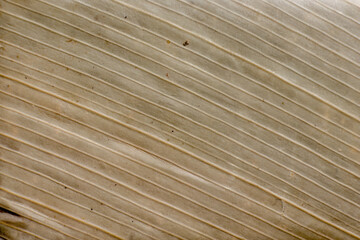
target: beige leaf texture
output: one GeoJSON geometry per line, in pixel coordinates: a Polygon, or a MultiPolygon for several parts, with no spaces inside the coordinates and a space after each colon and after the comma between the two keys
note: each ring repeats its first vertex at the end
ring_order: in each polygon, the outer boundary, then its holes
{"type": "Polygon", "coordinates": [[[8,240],[18,239],[81,240],[141,239],[166,240],[178,239],[195,240],[205,239],[220,240],[240,239],[249,240],[337,240],[360,239],[360,2],[356,0],[50,0],[0,0],[0,238],[8,240]]]}

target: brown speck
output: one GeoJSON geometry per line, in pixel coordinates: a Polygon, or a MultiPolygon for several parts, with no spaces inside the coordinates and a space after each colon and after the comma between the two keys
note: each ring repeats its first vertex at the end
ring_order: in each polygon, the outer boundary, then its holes
{"type": "Polygon", "coordinates": [[[64,186],[65,189],[68,189],[66,188],[68,187],[64,186]]]}
{"type": "Polygon", "coordinates": [[[19,55],[17,55],[16,57],[18,60],[19,56],[19,55]]]}
{"type": "Polygon", "coordinates": [[[127,19],[127,16],[124,16],[125,19],[127,19]]]}
{"type": "Polygon", "coordinates": [[[103,203],[100,203],[100,205],[103,205],[103,203]]]}
{"type": "Polygon", "coordinates": [[[172,42],[169,40],[166,41],[168,45],[169,44],[172,42]]]}
{"type": "Polygon", "coordinates": [[[25,78],[26,79],[28,79],[26,75],[25,78]]]}
{"type": "Polygon", "coordinates": [[[67,72],[69,69],[67,66],[66,68],[67,72]]]}
{"type": "Polygon", "coordinates": [[[11,87],[9,86],[11,85],[7,85],[7,88],[11,87]]]}
{"type": "Polygon", "coordinates": [[[284,102],[282,102],[282,105],[284,105],[284,102]]]}
{"type": "Polygon", "coordinates": [[[116,182],[114,185],[117,186],[116,182]]]}
{"type": "Polygon", "coordinates": [[[186,40],[183,44],[183,46],[185,46],[189,45],[189,41],[186,40]]]}
{"type": "Polygon", "coordinates": [[[91,212],[93,209],[94,208],[91,208],[91,212]]]}
{"type": "Polygon", "coordinates": [[[166,73],[166,77],[169,77],[169,75],[170,74],[166,73]]]}
{"type": "Polygon", "coordinates": [[[174,131],[175,130],[171,130],[172,134],[174,131]]]}
{"type": "Polygon", "coordinates": [[[73,40],[74,39],[70,39],[66,40],[66,42],[72,42],[73,40]]]}
{"type": "Polygon", "coordinates": [[[91,89],[94,89],[94,87],[91,87],[91,89]]]}

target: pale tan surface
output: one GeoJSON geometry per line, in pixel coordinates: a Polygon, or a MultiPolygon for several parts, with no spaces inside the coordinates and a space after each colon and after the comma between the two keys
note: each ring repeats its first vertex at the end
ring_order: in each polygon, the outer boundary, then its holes
{"type": "Polygon", "coordinates": [[[3,209],[0,213],[0,234],[6,239],[237,239],[360,239],[360,124],[360,1],[306,0],[255,0],[169,0],[134,1],[90,0],[2,0],[0,14],[0,204],[3,209]]]}

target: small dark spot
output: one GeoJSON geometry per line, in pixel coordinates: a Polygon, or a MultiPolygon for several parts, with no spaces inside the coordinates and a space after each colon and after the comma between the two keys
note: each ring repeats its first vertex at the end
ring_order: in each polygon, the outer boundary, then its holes
{"type": "Polygon", "coordinates": [[[67,39],[66,42],[72,42],[74,40],[72,39],[67,39]]]}
{"type": "Polygon", "coordinates": [[[170,74],[166,73],[166,77],[169,77],[169,75],[170,74]]]}
{"type": "Polygon", "coordinates": [[[103,203],[100,203],[100,205],[103,205],[103,203]]]}
{"type": "Polygon", "coordinates": [[[282,105],[284,105],[284,102],[282,102],[282,105]]]}
{"type": "Polygon", "coordinates": [[[125,19],[127,19],[127,16],[124,16],[125,19]]]}
{"type": "Polygon", "coordinates": [[[94,208],[91,208],[91,212],[93,209],[94,208]]]}
{"type": "Polygon", "coordinates": [[[16,57],[18,60],[19,56],[19,55],[17,55],[16,57]]]}
{"type": "Polygon", "coordinates": [[[66,68],[67,72],[69,69],[67,66],[66,68]]]}
{"type": "Polygon", "coordinates": [[[91,89],[94,89],[94,87],[91,87],[91,89]]]}
{"type": "Polygon", "coordinates": [[[26,75],[25,78],[26,79],[28,79],[26,75]]]}
{"type": "Polygon", "coordinates": [[[132,223],[135,221],[131,220],[132,223]]]}
{"type": "Polygon", "coordinates": [[[117,186],[116,182],[114,185],[117,186]]]}
{"type": "Polygon", "coordinates": [[[189,45],[189,41],[185,40],[187,41],[183,42],[183,46],[185,46],[189,45]]]}
{"type": "Polygon", "coordinates": [[[172,42],[170,40],[166,40],[167,44],[170,44],[172,42]]]}
{"type": "Polygon", "coordinates": [[[68,187],[64,186],[65,189],[68,189],[66,188],[68,187]]]}
{"type": "Polygon", "coordinates": [[[174,131],[175,130],[171,130],[172,134],[174,131]]]}

